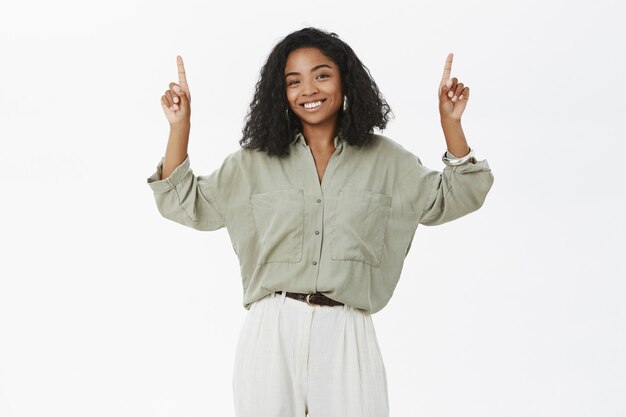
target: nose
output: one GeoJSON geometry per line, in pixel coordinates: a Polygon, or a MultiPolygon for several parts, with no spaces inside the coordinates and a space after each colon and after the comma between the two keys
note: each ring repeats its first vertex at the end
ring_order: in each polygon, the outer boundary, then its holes
{"type": "Polygon", "coordinates": [[[318,92],[318,90],[313,81],[304,81],[303,84],[303,90],[302,94],[305,95],[311,95],[318,92]]]}

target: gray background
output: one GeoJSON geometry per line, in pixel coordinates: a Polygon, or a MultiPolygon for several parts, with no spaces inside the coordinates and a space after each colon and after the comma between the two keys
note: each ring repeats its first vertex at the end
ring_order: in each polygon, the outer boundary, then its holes
{"type": "Polygon", "coordinates": [[[574,2],[556,1],[453,1],[441,2],[293,2],[235,3],[116,1],[96,5],[78,1],[6,3],[0,6],[1,148],[0,409],[0,416],[233,416],[231,377],[237,338],[245,316],[238,262],[225,229],[204,234],[160,218],[146,180],[165,151],[168,129],[159,98],[176,78],[176,54],[184,56],[192,96],[191,165],[197,175],[211,173],[238,145],[242,124],[260,68],[272,47],[287,33],[310,25],[333,31],[350,44],[371,72],[396,116],[384,133],[420,157],[424,165],[441,170],[445,142],[439,122],[437,90],[447,53],[454,52],[452,75],[471,88],[471,99],[461,121],[469,143],[491,165],[496,181],[482,209],[441,227],[419,226],[393,299],[374,319],[388,374],[391,415],[433,417],[626,416],[625,246],[624,153],[622,74],[625,70],[623,23],[617,1],[574,2]]]}

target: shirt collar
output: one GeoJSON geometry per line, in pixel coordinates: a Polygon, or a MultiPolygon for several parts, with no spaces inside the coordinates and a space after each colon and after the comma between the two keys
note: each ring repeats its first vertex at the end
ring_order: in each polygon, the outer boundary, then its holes
{"type": "MultiPolygon", "coordinates": [[[[302,146],[307,146],[305,139],[302,133],[298,132],[294,137],[293,141],[292,139],[292,144],[299,144],[302,146]]],[[[334,139],[334,144],[335,148],[338,148],[342,146],[344,141],[340,134],[337,134],[334,139]]]]}

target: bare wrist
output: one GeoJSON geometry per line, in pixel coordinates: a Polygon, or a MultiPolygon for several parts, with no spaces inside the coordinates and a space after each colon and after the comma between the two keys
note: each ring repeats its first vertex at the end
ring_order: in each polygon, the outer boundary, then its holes
{"type": "Polygon", "coordinates": [[[179,122],[171,124],[170,123],[170,128],[171,130],[180,131],[189,131],[190,129],[190,122],[183,121],[185,122],[179,122]]]}
{"type": "Polygon", "coordinates": [[[445,117],[441,117],[440,122],[441,120],[441,125],[444,127],[452,127],[461,126],[461,120],[459,119],[454,119],[445,117]]]}

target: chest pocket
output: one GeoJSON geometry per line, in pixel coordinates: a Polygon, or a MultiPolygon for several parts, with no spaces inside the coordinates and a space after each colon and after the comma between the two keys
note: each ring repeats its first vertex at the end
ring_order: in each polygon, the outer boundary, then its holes
{"type": "Polygon", "coordinates": [[[302,258],[304,233],[304,198],[302,189],[286,189],[254,194],[250,195],[251,208],[260,241],[259,264],[271,262],[300,262],[302,258]]]}
{"type": "Polygon", "coordinates": [[[340,260],[360,261],[375,266],[379,266],[384,244],[384,238],[391,209],[392,196],[368,190],[348,189],[343,188],[339,192],[333,230],[333,236],[331,240],[331,259],[340,260]]]}

